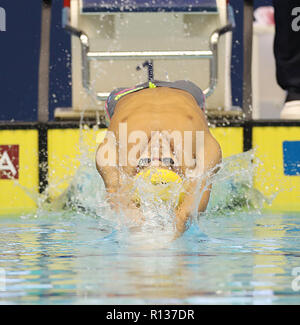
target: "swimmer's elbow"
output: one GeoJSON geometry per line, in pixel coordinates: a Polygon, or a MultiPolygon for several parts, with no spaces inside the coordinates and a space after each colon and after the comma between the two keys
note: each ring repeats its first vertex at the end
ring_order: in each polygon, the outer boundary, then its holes
{"type": "Polygon", "coordinates": [[[210,166],[211,170],[212,168],[213,173],[217,173],[220,169],[220,166],[222,162],[222,152],[221,147],[217,140],[214,138],[213,137],[212,149],[213,147],[213,152],[211,161],[210,166]]]}

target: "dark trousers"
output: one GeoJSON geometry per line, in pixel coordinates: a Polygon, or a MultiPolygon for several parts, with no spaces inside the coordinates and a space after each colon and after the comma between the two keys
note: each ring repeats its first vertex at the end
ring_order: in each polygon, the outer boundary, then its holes
{"type": "Polygon", "coordinates": [[[300,29],[300,19],[296,19],[300,14],[300,0],[273,0],[273,4],[275,9],[275,30],[274,51],[276,62],[276,72],[278,84],[284,89],[288,91],[288,95],[287,100],[300,100],[300,31],[293,30],[293,26],[298,26],[300,29]],[[299,6],[299,12],[297,9],[297,15],[292,16],[293,9],[299,6]]]}

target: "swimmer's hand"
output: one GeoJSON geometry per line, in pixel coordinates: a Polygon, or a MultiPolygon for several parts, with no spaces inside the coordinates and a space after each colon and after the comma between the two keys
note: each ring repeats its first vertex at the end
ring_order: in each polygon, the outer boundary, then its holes
{"type": "Polygon", "coordinates": [[[120,191],[115,192],[108,192],[108,196],[107,197],[110,204],[111,208],[119,214],[124,215],[125,219],[125,223],[131,225],[131,224],[138,225],[138,226],[143,224],[145,220],[145,218],[141,212],[141,211],[136,205],[133,201],[128,199],[128,195],[127,188],[122,187],[120,191]]]}
{"type": "Polygon", "coordinates": [[[188,184],[183,201],[177,207],[175,213],[176,231],[175,238],[178,238],[187,228],[187,224],[191,217],[192,211],[193,211],[195,192],[197,184],[197,181],[193,181],[188,184]]]}
{"type": "Polygon", "coordinates": [[[176,210],[176,216],[175,220],[176,224],[176,231],[174,240],[181,236],[186,229],[187,227],[187,225],[186,225],[189,219],[189,217],[188,213],[187,213],[181,209],[180,210],[176,210]]]}
{"type": "Polygon", "coordinates": [[[103,180],[105,184],[107,195],[107,200],[113,210],[119,214],[125,214],[125,222],[135,222],[136,224],[140,224],[143,222],[144,218],[140,211],[132,201],[128,199],[128,194],[132,185],[128,180],[124,183],[120,175],[120,171],[118,167],[105,166],[101,166],[98,156],[96,159],[96,165],[97,169],[103,180]]]}

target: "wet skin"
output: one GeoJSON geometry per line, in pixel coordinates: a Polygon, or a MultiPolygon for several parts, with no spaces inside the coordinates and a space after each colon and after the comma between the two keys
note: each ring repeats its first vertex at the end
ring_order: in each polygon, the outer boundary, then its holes
{"type": "MultiPolygon", "coordinates": [[[[170,134],[175,131],[180,133],[184,140],[184,131],[192,131],[191,143],[186,144],[186,148],[182,147],[183,151],[187,150],[189,145],[192,149],[192,157],[197,159],[196,140],[196,131],[203,131],[204,137],[204,173],[212,169],[221,162],[222,156],[219,144],[211,134],[204,113],[199,107],[193,96],[186,91],[163,87],[158,87],[151,89],[145,89],[125,96],[119,100],[107,131],[113,132],[117,141],[116,146],[119,153],[119,137],[120,123],[126,123],[127,131],[127,138],[135,131],[143,131],[147,136],[148,140],[137,154],[136,161],[138,162],[140,157],[149,157],[151,146],[158,135],[157,131],[161,132],[166,131],[170,134]]],[[[122,173],[127,175],[130,180],[141,170],[135,165],[129,163],[121,168],[117,157],[117,166],[103,166],[99,152],[107,143],[107,138],[99,146],[96,158],[97,168],[104,181],[107,192],[111,194],[110,199],[112,207],[126,212],[139,223],[144,218],[129,197],[121,193],[120,189],[128,187],[128,179],[124,184],[122,173]]],[[[187,192],[183,201],[176,209],[176,228],[179,235],[186,229],[186,224],[193,210],[195,194],[197,182],[195,177],[190,177],[187,186],[187,192]]],[[[153,160],[150,166],[158,166],[172,169],[181,175],[185,175],[187,170],[198,177],[197,163],[193,165],[181,155],[182,159],[180,166],[164,166],[161,162],[162,149],[160,145],[155,152],[151,151],[153,160]]],[[[198,206],[198,212],[205,211],[209,198],[211,185],[207,187],[198,206]]],[[[171,147],[170,156],[175,162],[179,161],[172,137],[163,135],[169,142],[171,147]]],[[[199,190],[202,191],[209,180],[204,178],[199,190]]],[[[127,150],[128,154],[136,143],[127,143],[127,150]]]]}

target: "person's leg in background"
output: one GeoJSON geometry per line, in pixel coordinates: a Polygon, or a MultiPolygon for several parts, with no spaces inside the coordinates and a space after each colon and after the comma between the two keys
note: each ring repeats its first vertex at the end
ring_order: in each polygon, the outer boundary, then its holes
{"type": "Polygon", "coordinates": [[[275,12],[275,31],[274,50],[276,65],[277,82],[283,89],[287,91],[287,96],[285,104],[281,114],[281,118],[288,119],[300,119],[300,0],[273,0],[275,12]]]}

